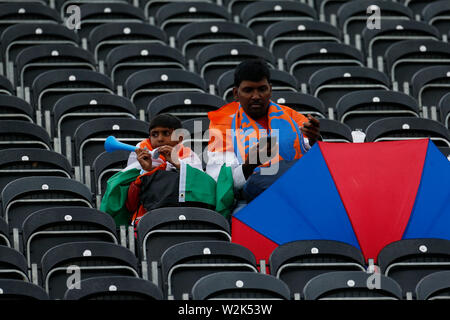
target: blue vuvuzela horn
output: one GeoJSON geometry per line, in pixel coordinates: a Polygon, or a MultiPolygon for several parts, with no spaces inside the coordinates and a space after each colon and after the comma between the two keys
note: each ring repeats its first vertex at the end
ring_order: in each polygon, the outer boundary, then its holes
{"type": "Polygon", "coordinates": [[[107,152],[112,152],[118,150],[123,150],[132,152],[135,151],[136,147],[128,144],[123,143],[119,141],[113,136],[109,136],[106,140],[104,144],[104,147],[107,152]]]}

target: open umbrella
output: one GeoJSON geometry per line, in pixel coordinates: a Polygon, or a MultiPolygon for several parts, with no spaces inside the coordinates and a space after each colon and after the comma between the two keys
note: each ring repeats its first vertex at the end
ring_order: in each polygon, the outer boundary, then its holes
{"type": "Polygon", "coordinates": [[[232,241],[245,246],[252,250],[258,260],[263,258],[267,261],[274,248],[282,244],[297,240],[313,240],[322,239],[346,242],[360,249],[366,260],[376,258],[380,250],[386,245],[397,240],[411,238],[437,238],[450,239],[450,163],[429,139],[349,144],[319,142],[271,186],[248,205],[232,216],[232,241]]]}

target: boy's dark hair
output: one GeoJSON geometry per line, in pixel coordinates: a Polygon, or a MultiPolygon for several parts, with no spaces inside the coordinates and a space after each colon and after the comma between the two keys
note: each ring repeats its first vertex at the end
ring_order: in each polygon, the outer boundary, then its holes
{"type": "Polygon", "coordinates": [[[150,126],[149,131],[156,127],[162,127],[176,130],[182,128],[182,124],[179,118],[170,114],[160,114],[156,116],[150,121],[150,126]]]}
{"type": "Polygon", "coordinates": [[[235,68],[234,77],[234,86],[238,88],[242,81],[248,81],[257,82],[263,80],[265,77],[270,84],[270,71],[265,61],[261,59],[249,59],[251,60],[246,60],[242,62],[235,68]]]}

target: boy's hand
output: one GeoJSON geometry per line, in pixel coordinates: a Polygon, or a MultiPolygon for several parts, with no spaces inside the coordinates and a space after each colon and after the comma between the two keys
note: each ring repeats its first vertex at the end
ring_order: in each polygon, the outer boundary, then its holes
{"type": "Polygon", "coordinates": [[[320,121],[309,114],[308,113],[307,117],[309,121],[304,123],[302,128],[301,126],[301,130],[305,136],[309,139],[310,146],[314,145],[317,140],[319,139],[320,135],[320,121]]]}
{"type": "Polygon", "coordinates": [[[150,152],[146,149],[143,149],[137,148],[135,151],[137,155],[137,159],[141,166],[145,171],[151,171],[152,169],[152,160],[150,152]]]}
{"type": "Polygon", "coordinates": [[[159,153],[163,155],[166,160],[167,161],[173,165],[178,169],[180,168],[179,157],[178,158],[179,144],[174,147],[167,145],[165,145],[158,148],[159,153]]]}

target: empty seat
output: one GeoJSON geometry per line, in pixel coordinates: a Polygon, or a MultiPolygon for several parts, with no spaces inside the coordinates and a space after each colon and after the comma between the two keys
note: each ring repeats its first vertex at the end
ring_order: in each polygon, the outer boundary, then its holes
{"type": "Polygon", "coordinates": [[[206,93],[192,92],[174,92],[160,95],[152,100],[147,107],[146,112],[150,121],[152,119],[157,115],[161,113],[168,113],[174,115],[183,120],[201,116],[207,117],[207,113],[210,111],[215,111],[227,103],[222,99],[214,95],[206,93]]]}
{"type": "Polygon", "coordinates": [[[416,295],[416,300],[433,300],[450,299],[450,271],[438,271],[440,272],[435,272],[424,277],[420,280],[415,289],[416,295]]]}
{"type": "Polygon", "coordinates": [[[25,258],[22,253],[12,248],[5,246],[0,246],[0,279],[13,279],[25,281],[29,282],[27,266],[25,258]]]}
{"type": "Polygon", "coordinates": [[[329,119],[320,119],[320,133],[322,137],[323,141],[328,142],[347,142],[345,143],[353,142],[352,132],[351,128],[347,125],[341,122],[335,120],[329,119]]]}
{"type": "Polygon", "coordinates": [[[445,42],[433,40],[404,40],[393,44],[389,47],[385,53],[386,72],[390,74],[392,83],[397,82],[399,89],[405,91],[404,87],[408,90],[413,75],[422,68],[430,66],[443,65],[450,65],[450,44],[445,42]]]}
{"type": "Polygon", "coordinates": [[[250,44],[230,43],[226,43],[222,44],[212,44],[199,51],[195,59],[197,67],[197,70],[201,77],[205,79],[206,83],[210,85],[215,85],[219,77],[225,72],[229,70],[233,70],[239,63],[245,60],[253,58],[258,58],[266,61],[270,67],[274,68],[276,64],[275,58],[269,50],[265,48],[250,44]]]}
{"type": "Polygon", "coordinates": [[[24,100],[15,96],[11,95],[0,94],[0,120],[18,120],[25,121],[33,123],[34,121],[34,111],[30,104],[24,100]]]}
{"type": "Polygon", "coordinates": [[[369,125],[366,130],[366,141],[368,142],[385,141],[398,140],[421,139],[428,138],[434,142],[438,146],[450,147],[450,131],[439,122],[429,119],[410,117],[397,117],[395,118],[386,118],[378,120],[369,125]]]}
{"type": "Polygon", "coordinates": [[[298,22],[302,20],[317,20],[317,15],[314,8],[304,3],[283,0],[285,1],[254,1],[253,3],[246,5],[240,13],[241,23],[252,29],[257,35],[263,35],[267,27],[276,22],[289,20],[298,22]]]}
{"type": "Polygon", "coordinates": [[[196,153],[202,161],[203,170],[204,168],[205,170],[208,159],[207,153],[203,152],[207,149],[209,138],[206,133],[209,129],[210,122],[208,117],[196,117],[191,119],[183,120],[182,123],[183,128],[187,130],[190,136],[184,138],[183,145],[188,147],[196,153]]]}
{"type": "Polygon", "coordinates": [[[37,148],[49,150],[52,150],[52,146],[50,138],[47,132],[41,127],[33,123],[17,120],[2,120],[0,128],[1,139],[0,142],[0,149],[21,148],[37,148]]]}
{"type": "Polygon", "coordinates": [[[420,117],[420,109],[415,99],[403,93],[394,91],[374,90],[363,90],[348,93],[340,98],[336,106],[338,120],[350,126],[353,130],[357,130],[365,132],[368,125],[379,119],[390,117],[420,117]]]}
{"type": "Polygon", "coordinates": [[[292,298],[300,299],[305,285],[309,280],[320,274],[335,271],[366,271],[364,258],[360,250],[346,243],[337,241],[321,240],[302,240],[291,242],[281,245],[274,249],[270,257],[270,273],[287,284],[291,292],[292,298]]]}
{"type": "Polygon", "coordinates": [[[115,22],[113,23],[105,23],[93,29],[89,36],[88,41],[89,47],[97,62],[104,61],[108,53],[114,48],[121,45],[129,44],[158,43],[164,45],[167,43],[167,38],[165,33],[159,28],[152,25],[141,23],[121,23],[115,22]]]}
{"type": "Polygon", "coordinates": [[[336,27],[328,23],[324,22],[304,20],[305,21],[282,21],[274,23],[267,28],[264,34],[264,46],[270,50],[277,59],[284,59],[286,54],[293,46],[304,43],[319,42],[341,42],[341,33],[336,27]]]}
{"type": "Polygon", "coordinates": [[[130,300],[134,301],[147,300],[163,300],[163,295],[160,289],[150,282],[143,279],[121,276],[114,277],[98,277],[86,279],[79,282],[79,288],[75,287],[66,291],[64,295],[64,300],[130,300]]]}
{"type": "Polygon", "coordinates": [[[172,92],[207,92],[207,86],[204,79],[195,73],[183,70],[175,69],[157,68],[159,69],[144,70],[136,72],[129,76],[124,86],[125,95],[134,103],[139,110],[145,111],[152,100],[159,95],[172,92]]]}
{"type": "Polygon", "coordinates": [[[39,286],[32,283],[21,280],[5,279],[0,279],[0,288],[2,292],[0,296],[0,300],[49,300],[48,295],[43,288],[39,286]]]}
{"type": "MultiPolygon", "coordinates": [[[[298,88],[298,84],[296,78],[287,72],[276,69],[269,69],[270,73],[270,82],[273,91],[285,91],[296,92],[298,88]]],[[[233,86],[234,88],[234,70],[229,70],[221,75],[217,81],[217,86],[218,95],[228,102],[234,101],[233,86]]]]}
{"type": "Polygon", "coordinates": [[[107,93],[72,93],[61,98],[54,104],[52,112],[52,136],[55,137],[58,144],[58,150],[69,157],[71,156],[67,154],[67,147],[70,143],[78,126],[90,119],[111,117],[116,118],[136,118],[136,108],[133,103],[124,97],[107,93]]]}
{"type": "Polygon", "coordinates": [[[450,130],[450,93],[446,93],[441,99],[438,104],[440,112],[440,115],[441,123],[450,130]]]}
{"type": "Polygon", "coordinates": [[[286,54],[286,63],[287,69],[297,80],[300,84],[304,84],[304,90],[306,90],[306,85],[311,76],[317,71],[325,67],[334,66],[357,66],[364,67],[364,59],[362,53],[354,47],[340,43],[328,42],[315,42],[311,43],[303,43],[298,45],[294,45],[286,54]]]}
{"type": "Polygon", "coordinates": [[[1,194],[2,215],[9,225],[11,230],[15,228],[21,229],[23,221],[32,213],[38,210],[46,208],[62,206],[74,206],[93,207],[91,191],[85,185],[75,180],[62,177],[47,176],[37,177],[31,176],[17,179],[5,186],[1,194]]]}
{"type": "Polygon", "coordinates": [[[87,121],[78,126],[74,134],[73,143],[74,148],[73,159],[73,163],[79,167],[80,175],[87,186],[91,186],[90,175],[91,167],[96,157],[104,151],[104,143],[107,137],[112,135],[122,142],[135,145],[149,135],[149,123],[140,120],[127,118],[100,118],[87,121]]]}
{"type": "Polygon", "coordinates": [[[0,216],[0,246],[12,247],[9,235],[9,227],[7,223],[2,216],[1,218],[0,216]]]}
{"type": "Polygon", "coordinates": [[[375,89],[378,90],[390,90],[390,82],[387,76],[383,73],[374,69],[370,68],[355,66],[347,66],[343,67],[339,66],[337,67],[326,67],[315,72],[309,79],[309,92],[320,99],[324,104],[327,109],[335,109],[335,107],[340,98],[347,93],[359,90],[375,89]]]}
{"type": "Polygon", "coordinates": [[[290,300],[290,294],[289,289],[284,282],[272,276],[264,274],[249,272],[219,272],[207,275],[199,279],[194,285],[192,289],[192,300],[246,300],[250,299],[255,300],[290,300]]]}
{"type": "MultiPolygon", "coordinates": [[[[93,176],[91,189],[98,196],[102,195],[105,191],[107,186],[107,182],[109,178],[126,167],[130,151],[118,150],[113,152],[104,152],[98,155],[95,159],[92,166],[92,171],[91,176],[93,176]]],[[[101,207],[97,205],[98,208],[101,207]]]]}
{"type": "Polygon", "coordinates": [[[143,263],[143,272],[147,273],[145,278],[151,279],[156,284],[162,284],[160,271],[161,267],[160,260],[164,252],[173,245],[190,241],[209,241],[214,240],[231,242],[231,233],[229,224],[223,216],[216,212],[208,209],[192,207],[178,207],[176,208],[162,208],[156,209],[143,216],[138,225],[137,230],[137,241],[138,253],[141,261],[145,261],[146,266],[143,263]]]}
{"type": "Polygon", "coordinates": [[[434,1],[426,5],[422,11],[422,16],[424,21],[438,29],[441,35],[447,37],[450,31],[450,3],[447,1],[434,1]]]}
{"type": "MultiPolygon", "coordinates": [[[[15,90],[11,82],[7,77],[3,76],[0,74],[0,95],[13,95],[15,94],[15,90]]],[[[1,65],[1,60],[0,62],[0,67],[1,65]]],[[[1,59],[1,55],[0,57],[1,59]]],[[[1,73],[1,69],[0,72],[1,73]]]]}
{"type": "Polygon", "coordinates": [[[210,22],[196,22],[190,23],[180,28],[176,37],[177,46],[181,51],[184,56],[188,59],[194,59],[197,53],[204,47],[210,44],[219,43],[245,43],[252,44],[256,43],[256,36],[252,30],[241,24],[228,21],[212,21],[210,22]]]}
{"type": "MultiPolygon", "coordinates": [[[[139,2],[139,6],[143,9],[147,18],[149,18],[151,23],[154,23],[154,18],[159,9],[163,6],[167,4],[174,3],[187,2],[184,0],[140,0],[139,2]]],[[[198,0],[195,2],[203,2],[216,3],[216,1],[214,0],[198,0]]]]}
{"type": "Polygon", "coordinates": [[[360,271],[336,271],[322,274],[311,279],[306,285],[303,292],[306,300],[402,300],[402,295],[401,288],[397,282],[390,278],[380,274],[370,274],[360,271]],[[374,283],[371,288],[368,283],[374,283]]]}
{"type": "Polygon", "coordinates": [[[123,246],[105,242],[72,242],[55,246],[46,252],[42,258],[41,262],[42,268],[42,285],[52,299],[62,299],[68,288],[76,289],[79,282],[85,279],[100,277],[126,276],[139,278],[137,259],[131,251],[123,246]]]}
{"type": "Polygon", "coordinates": [[[93,3],[93,2],[102,3],[100,2],[109,3],[115,3],[113,2],[120,3],[127,3],[131,2],[128,0],[93,0],[95,1],[89,0],[54,0],[55,4],[55,8],[57,9],[61,16],[63,16],[70,11],[68,10],[70,6],[76,5],[77,6],[84,4],[93,3]]]}
{"type": "Polygon", "coordinates": [[[230,13],[225,8],[214,3],[198,1],[183,1],[181,2],[171,2],[165,5],[158,10],[155,15],[155,22],[160,28],[164,30],[169,37],[175,37],[182,26],[192,22],[223,21],[230,21],[231,17],[230,13]]]}
{"type": "Polygon", "coordinates": [[[186,62],[185,58],[180,51],[172,47],[160,44],[126,44],[110,50],[106,58],[106,71],[116,86],[120,85],[123,86],[126,81],[133,73],[147,69],[171,68],[185,70],[186,68],[186,62]]]}
{"type": "Polygon", "coordinates": [[[235,20],[237,19],[242,11],[245,7],[253,2],[256,2],[253,0],[222,0],[223,6],[230,12],[231,12],[235,20]]]}
{"type": "Polygon", "coordinates": [[[224,241],[190,241],[173,245],[164,252],[161,258],[161,266],[164,292],[168,299],[175,299],[177,300],[188,297],[192,288],[196,281],[205,275],[221,271],[250,271],[257,272],[255,257],[247,248],[237,244],[224,241]]]}
{"type": "Polygon", "coordinates": [[[321,100],[309,94],[302,93],[298,92],[282,91],[272,91],[272,96],[271,100],[278,104],[284,105],[289,107],[305,115],[310,114],[316,117],[321,118],[327,118],[327,111],[321,100]]]}
{"type": "Polygon", "coordinates": [[[59,153],[52,151],[34,148],[19,148],[15,149],[0,150],[0,191],[10,182],[19,178],[31,176],[56,176],[69,178],[73,178],[73,170],[68,160],[64,156],[59,153]]]}
{"type": "Polygon", "coordinates": [[[406,297],[407,293],[411,293],[414,298],[416,285],[425,276],[438,271],[450,270],[450,241],[442,239],[404,239],[386,245],[379,253],[377,260],[382,274],[396,280],[402,288],[404,297],[406,297]]]}
{"type": "Polygon", "coordinates": [[[347,2],[351,1],[353,0],[314,0],[314,4],[319,16],[320,21],[325,21],[332,22],[335,26],[337,17],[337,13],[340,7],[341,6],[347,2]]]}
{"type": "Polygon", "coordinates": [[[400,0],[399,2],[404,4],[406,6],[413,11],[416,20],[423,20],[422,13],[423,9],[429,4],[436,1],[442,1],[440,0],[400,0]]]}

